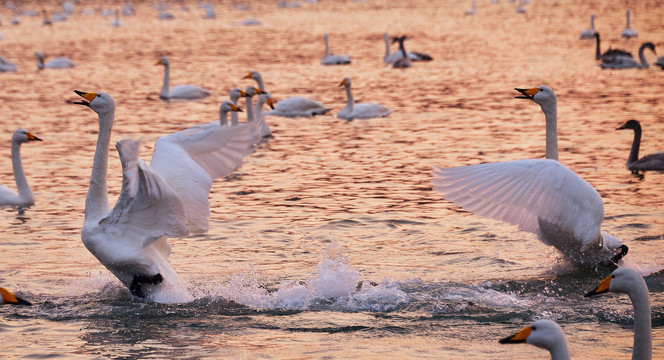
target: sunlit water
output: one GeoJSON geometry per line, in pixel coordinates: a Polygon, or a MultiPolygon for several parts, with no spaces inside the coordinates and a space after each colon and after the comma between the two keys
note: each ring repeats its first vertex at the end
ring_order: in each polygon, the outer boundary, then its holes
{"type": "MultiPolygon", "coordinates": [[[[636,52],[641,41],[651,41],[664,50],[661,16],[664,5],[655,1],[533,1],[524,14],[516,14],[517,3],[479,1],[476,16],[462,16],[472,2],[378,1],[305,3],[298,9],[279,9],[276,1],[249,2],[251,11],[234,10],[231,3],[215,4],[217,19],[208,21],[192,0],[187,13],[171,3],[174,20],[161,22],[149,3],[138,5],[136,17],[122,17],[123,27],[111,28],[112,17],[100,17],[101,4],[82,1],[68,21],[42,27],[40,17],[22,17],[20,26],[10,26],[11,11],[2,8],[0,55],[18,64],[17,73],[0,73],[1,130],[6,140],[0,182],[14,188],[8,142],[15,128],[26,127],[45,141],[22,146],[24,166],[38,202],[22,215],[11,209],[2,211],[0,283],[35,304],[31,307],[0,307],[0,352],[3,356],[34,358],[446,358],[548,358],[546,351],[525,345],[500,345],[496,342],[537,318],[554,318],[565,329],[574,358],[631,358],[632,312],[627,296],[611,295],[588,299],[582,297],[608,273],[573,268],[532,234],[461,211],[431,190],[431,165],[452,166],[544,156],[544,118],[537,104],[515,98],[514,87],[549,86],[558,94],[560,160],[597,188],[605,202],[605,230],[623,239],[631,248],[625,262],[647,276],[653,310],[654,358],[664,357],[664,213],[663,174],[647,174],[644,180],[633,177],[624,167],[633,134],[613,131],[627,119],[638,119],[644,128],[642,155],[664,149],[664,71],[657,67],[643,70],[602,71],[594,60],[594,42],[577,40],[593,12],[605,49],[611,46],[636,52]],[[215,183],[211,194],[212,216],[209,234],[172,241],[171,262],[194,301],[167,305],[137,300],[84,248],[79,237],[98,124],[94,112],[67,102],[76,99],[73,89],[110,92],[118,106],[112,142],[128,137],[142,140],[144,158],[148,158],[155,140],[162,135],[217,118],[219,105],[231,88],[252,85],[242,77],[250,70],[259,70],[277,101],[296,94],[314,98],[333,108],[332,115],[309,119],[267,118],[275,137],[258,147],[233,176],[215,183]],[[154,65],[161,54],[170,56],[172,84],[194,83],[212,90],[213,95],[201,101],[167,104],[158,99],[164,68],[154,65]],[[343,89],[337,86],[344,76],[352,77],[356,101],[382,103],[395,111],[388,118],[345,122],[334,116],[346,104],[343,89]],[[382,64],[384,31],[394,35],[408,34],[407,49],[429,53],[435,60],[398,71],[382,64]],[[74,69],[36,71],[35,49],[51,57],[68,55],[78,64],[74,69]],[[320,66],[324,33],[329,31],[332,53],[350,53],[354,63],[345,67],[320,66]],[[619,38],[628,6],[640,38],[627,41],[619,38]],[[236,26],[248,17],[260,20],[262,26],[236,26]],[[80,14],[89,7],[96,15],[80,14]]],[[[113,148],[110,156],[109,183],[111,203],[121,187],[120,162],[113,148]]],[[[23,8],[39,10],[43,6],[27,3],[23,8]]]]}

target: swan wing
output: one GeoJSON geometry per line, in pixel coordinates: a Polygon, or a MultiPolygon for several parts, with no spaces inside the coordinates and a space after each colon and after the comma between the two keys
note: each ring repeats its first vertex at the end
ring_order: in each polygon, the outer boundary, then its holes
{"type": "Polygon", "coordinates": [[[651,170],[658,171],[664,171],[664,153],[658,153],[645,156],[640,159],[629,165],[629,170],[636,171],[647,171],[651,170]]]}
{"type": "Polygon", "coordinates": [[[361,103],[357,104],[354,104],[352,112],[350,116],[354,118],[368,118],[383,117],[388,115],[393,111],[388,108],[382,105],[373,103],[361,103]]]}
{"type": "Polygon", "coordinates": [[[351,62],[351,58],[347,55],[341,55],[334,54],[326,56],[320,61],[324,65],[331,65],[350,64],[351,62]]]}
{"type": "Polygon", "coordinates": [[[177,85],[170,88],[169,93],[169,98],[193,99],[197,99],[206,97],[210,95],[209,91],[198,86],[190,84],[184,85],[177,85]]]}
{"type": "Polygon", "coordinates": [[[432,61],[433,59],[432,57],[424,53],[418,52],[408,52],[407,54],[409,59],[412,61],[432,61]]]}
{"type": "Polygon", "coordinates": [[[523,160],[482,164],[452,168],[434,167],[433,189],[444,194],[446,199],[461,207],[478,215],[507,222],[519,226],[522,230],[538,234],[540,220],[574,234],[574,238],[582,240],[582,246],[586,246],[596,240],[600,233],[599,226],[603,218],[603,205],[601,197],[591,185],[557,161],[540,159],[523,160]]]}
{"type": "Polygon", "coordinates": [[[628,68],[641,67],[641,64],[633,58],[624,56],[615,56],[607,58],[602,58],[602,63],[599,65],[603,68],[628,68]]]}
{"type": "Polygon", "coordinates": [[[321,102],[302,97],[297,96],[295,97],[290,97],[277,102],[273,111],[267,113],[271,115],[290,116],[307,116],[322,115],[328,112],[331,108],[326,108],[321,102]]]}

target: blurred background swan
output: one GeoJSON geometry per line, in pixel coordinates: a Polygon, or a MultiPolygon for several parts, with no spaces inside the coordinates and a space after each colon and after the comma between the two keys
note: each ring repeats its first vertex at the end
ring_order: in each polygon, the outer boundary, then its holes
{"type": "Polygon", "coordinates": [[[44,57],[40,51],[34,51],[37,59],[37,63],[38,69],[47,69],[45,68],[54,69],[62,69],[71,68],[75,67],[75,63],[70,59],[66,57],[61,57],[55,58],[47,62],[44,62],[44,57]]]}
{"type": "Polygon", "coordinates": [[[648,42],[641,45],[638,52],[639,56],[640,62],[633,58],[630,53],[628,57],[628,55],[624,55],[617,54],[613,56],[602,56],[602,61],[600,65],[603,68],[615,69],[638,68],[649,68],[649,63],[648,63],[644,53],[645,49],[647,48],[651,50],[655,53],[655,46],[652,42],[648,42]]]}
{"type": "MultiPolygon", "coordinates": [[[[390,39],[388,33],[384,33],[383,38],[384,36],[385,52],[383,61],[388,64],[392,64],[396,61],[402,58],[401,50],[390,53],[390,39]]],[[[424,53],[418,52],[407,52],[408,59],[411,61],[431,61],[432,57],[424,53]]]]}
{"type": "Polygon", "coordinates": [[[596,31],[595,30],[594,22],[595,18],[595,14],[591,14],[590,17],[590,28],[582,30],[580,34],[580,39],[592,39],[595,35],[596,31]]]}
{"type": "Polygon", "coordinates": [[[652,171],[664,171],[664,153],[659,153],[647,155],[639,159],[640,143],[641,142],[642,130],[640,123],[636,120],[630,120],[616,129],[617,130],[632,129],[634,132],[634,137],[630,152],[627,160],[626,167],[634,174],[639,174],[639,172],[652,171]]]}
{"type": "Polygon", "coordinates": [[[329,47],[329,42],[328,44],[329,38],[328,33],[325,33],[324,35],[325,51],[324,56],[320,62],[324,65],[339,65],[350,64],[351,62],[349,55],[330,54],[329,47]]]}
{"type": "Polygon", "coordinates": [[[626,27],[621,33],[621,37],[623,37],[629,40],[632,37],[637,37],[639,33],[635,30],[630,28],[630,9],[626,10],[626,27]]]}
{"type": "Polygon", "coordinates": [[[11,140],[11,155],[14,178],[18,193],[8,187],[0,185],[0,206],[12,206],[21,208],[28,207],[34,204],[35,200],[34,195],[29,185],[26,177],[24,171],[20,152],[21,144],[31,141],[42,141],[27,130],[23,129],[18,129],[13,134],[11,140]]]}
{"type": "Polygon", "coordinates": [[[392,113],[392,110],[383,105],[375,103],[355,103],[354,100],[351,89],[351,81],[349,77],[345,77],[342,81],[339,86],[344,86],[347,97],[347,104],[337,115],[337,117],[350,121],[354,119],[366,119],[371,118],[384,117],[392,113]]]}
{"type": "Polygon", "coordinates": [[[163,83],[160,93],[160,98],[164,100],[175,99],[185,99],[189,100],[205,98],[210,95],[209,91],[199,86],[190,84],[172,86],[174,87],[169,87],[170,79],[170,63],[167,57],[163,56],[155,65],[163,65],[165,69],[163,83]]]}
{"type": "Polygon", "coordinates": [[[0,72],[12,72],[17,70],[17,68],[16,64],[11,62],[0,56],[0,72]]]}

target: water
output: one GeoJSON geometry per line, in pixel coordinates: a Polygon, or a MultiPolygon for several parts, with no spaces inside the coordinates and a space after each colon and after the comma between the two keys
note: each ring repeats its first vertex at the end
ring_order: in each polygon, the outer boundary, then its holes
{"type": "MultiPolygon", "coordinates": [[[[625,262],[647,276],[653,310],[654,358],[664,356],[663,258],[664,210],[660,174],[649,174],[641,181],[624,168],[633,134],[612,130],[633,117],[644,126],[643,155],[664,149],[662,69],[601,71],[594,60],[594,42],[576,39],[594,11],[603,46],[635,50],[643,40],[664,46],[659,16],[664,5],[656,2],[534,1],[524,14],[516,14],[516,4],[479,2],[477,16],[462,16],[471,3],[411,1],[398,4],[382,1],[305,3],[298,9],[278,9],[275,2],[250,2],[251,11],[234,11],[229,3],[216,3],[217,20],[202,20],[203,12],[191,2],[189,13],[172,4],[173,21],[159,21],[149,4],[137,5],[137,16],[123,19],[123,28],[111,28],[112,17],[76,14],[65,22],[44,28],[39,17],[23,17],[21,26],[2,26],[1,55],[18,64],[18,73],[1,73],[1,129],[7,140],[0,173],[0,183],[13,187],[8,141],[15,128],[26,127],[45,141],[22,146],[24,165],[38,203],[21,215],[9,208],[2,211],[0,283],[36,304],[30,308],[0,307],[1,352],[9,358],[447,358],[547,358],[546,351],[525,345],[499,345],[496,341],[538,318],[553,318],[564,327],[574,358],[630,358],[632,339],[631,305],[626,296],[612,295],[589,299],[582,298],[607,272],[574,269],[532,234],[458,210],[431,190],[431,165],[452,166],[544,156],[544,119],[538,105],[515,98],[514,87],[551,86],[558,95],[560,160],[597,188],[605,202],[605,229],[631,246],[625,262]],[[149,158],[154,141],[161,135],[218,118],[218,106],[231,88],[253,84],[241,78],[250,70],[259,70],[276,100],[297,94],[314,98],[333,108],[333,115],[345,105],[344,89],[337,86],[343,77],[351,76],[356,101],[383,103],[395,111],[388,118],[346,122],[329,115],[313,119],[267,118],[275,137],[259,147],[233,176],[215,183],[211,195],[212,216],[209,234],[172,241],[171,263],[195,300],[182,304],[160,304],[136,300],[81,244],[80,231],[97,129],[96,115],[86,108],[66,103],[77,98],[72,90],[107,91],[118,105],[112,142],[127,138],[142,139],[142,157],[149,158]],[[194,83],[213,90],[213,96],[197,102],[165,103],[158,99],[164,68],[154,65],[160,55],[170,56],[172,84],[194,83]],[[408,34],[407,49],[429,53],[435,60],[400,71],[384,66],[382,33],[408,34]],[[35,49],[51,57],[69,55],[78,65],[73,69],[36,71],[35,49]],[[322,67],[323,33],[329,32],[332,53],[350,53],[354,63],[348,66],[322,67]],[[620,40],[626,7],[632,9],[632,27],[639,31],[639,39],[620,40]],[[259,19],[263,26],[234,26],[245,18],[259,19]]],[[[109,160],[109,192],[113,203],[121,187],[120,162],[113,148],[109,160]]],[[[77,5],[77,12],[102,5],[84,1],[77,5]]],[[[2,20],[12,18],[8,9],[1,9],[2,20]]],[[[26,2],[25,9],[40,7],[26,2]]]]}

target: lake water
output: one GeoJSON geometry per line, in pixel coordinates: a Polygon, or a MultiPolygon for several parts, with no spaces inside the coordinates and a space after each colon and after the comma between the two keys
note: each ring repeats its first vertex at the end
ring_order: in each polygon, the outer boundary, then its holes
{"type": "MultiPolygon", "coordinates": [[[[586,359],[631,358],[632,306],[625,295],[582,298],[608,273],[574,268],[534,235],[460,210],[431,189],[431,165],[455,166],[544,156],[544,115],[533,101],[516,99],[514,89],[546,85],[557,91],[560,161],[591,183],[603,197],[606,217],[602,227],[631,247],[624,263],[642,272],[650,288],[653,318],[654,358],[664,358],[664,175],[653,173],[640,180],[624,169],[633,133],[613,130],[629,119],[639,119],[644,129],[642,155],[664,150],[664,71],[658,67],[640,70],[601,70],[594,58],[595,42],[577,38],[594,12],[604,48],[622,48],[635,52],[644,40],[664,49],[661,1],[532,1],[520,15],[516,3],[479,1],[476,16],[463,16],[471,1],[302,1],[300,8],[277,8],[277,1],[249,1],[250,10],[235,10],[230,2],[214,3],[217,19],[203,19],[204,12],[191,0],[185,12],[179,3],[168,3],[175,20],[162,21],[149,2],[138,4],[135,17],[121,17],[123,27],[113,28],[101,9],[120,9],[123,2],[80,2],[69,20],[42,27],[42,17],[21,17],[21,25],[10,26],[11,10],[1,8],[0,55],[17,64],[18,72],[0,74],[0,126],[5,139],[0,167],[0,183],[14,188],[9,151],[11,132],[25,127],[45,141],[22,145],[24,166],[37,203],[22,214],[5,208],[0,221],[0,284],[34,303],[34,307],[0,307],[0,353],[9,358],[291,358],[368,358],[519,359],[548,358],[546,351],[527,345],[499,345],[497,341],[539,318],[554,318],[565,330],[573,357],[586,359]],[[275,138],[259,146],[232,177],[215,182],[210,196],[212,215],[209,234],[172,240],[171,263],[195,301],[179,304],[160,304],[137,300],[85,248],[79,238],[98,128],[96,113],[68,102],[78,99],[72,90],[105,91],[115,98],[117,109],[112,144],[126,137],[142,140],[142,157],[149,160],[154,140],[166,134],[218,118],[219,105],[233,88],[255,84],[243,77],[251,70],[259,70],[276,101],[296,94],[319,100],[332,108],[331,115],[310,119],[266,118],[275,138]],[[346,75],[352,79],[356,102],[380,102],[395,111],[388,118],[346,122],[335,117],[345,105],[345,93],[339,83],[346,75]],[[163,54],[171,60],[171,85],[193,83],[212,90],[213,95],[200,101],[166,103],[158,99],[164,67],[154,65],[163,54]],[[435,59],[404,70],[383,65],[383,34],[408,35],[407,50],[426,52],[435,59]],[[73,70],[36,70],[35,49],[48,57],[67,56],[77,63],[73,70]],[[326,31],[332,52],[351,54],[352,65],[326,67],[320,64],[326,31]],[[620,38],[628,8],[639,37],[628,41],[620,38]],[[249,17],[261,21],[261,26],[238,26],[249,17]]],[[[109,160],[109,199],[114,204],[122,182],[118,154],[112,149],[109,160]]],[[[24,10],[61,9],[57,2],[25,2],[24,10]]],[[[651,64],[657,56],[645,52],[651,64]]]]}

